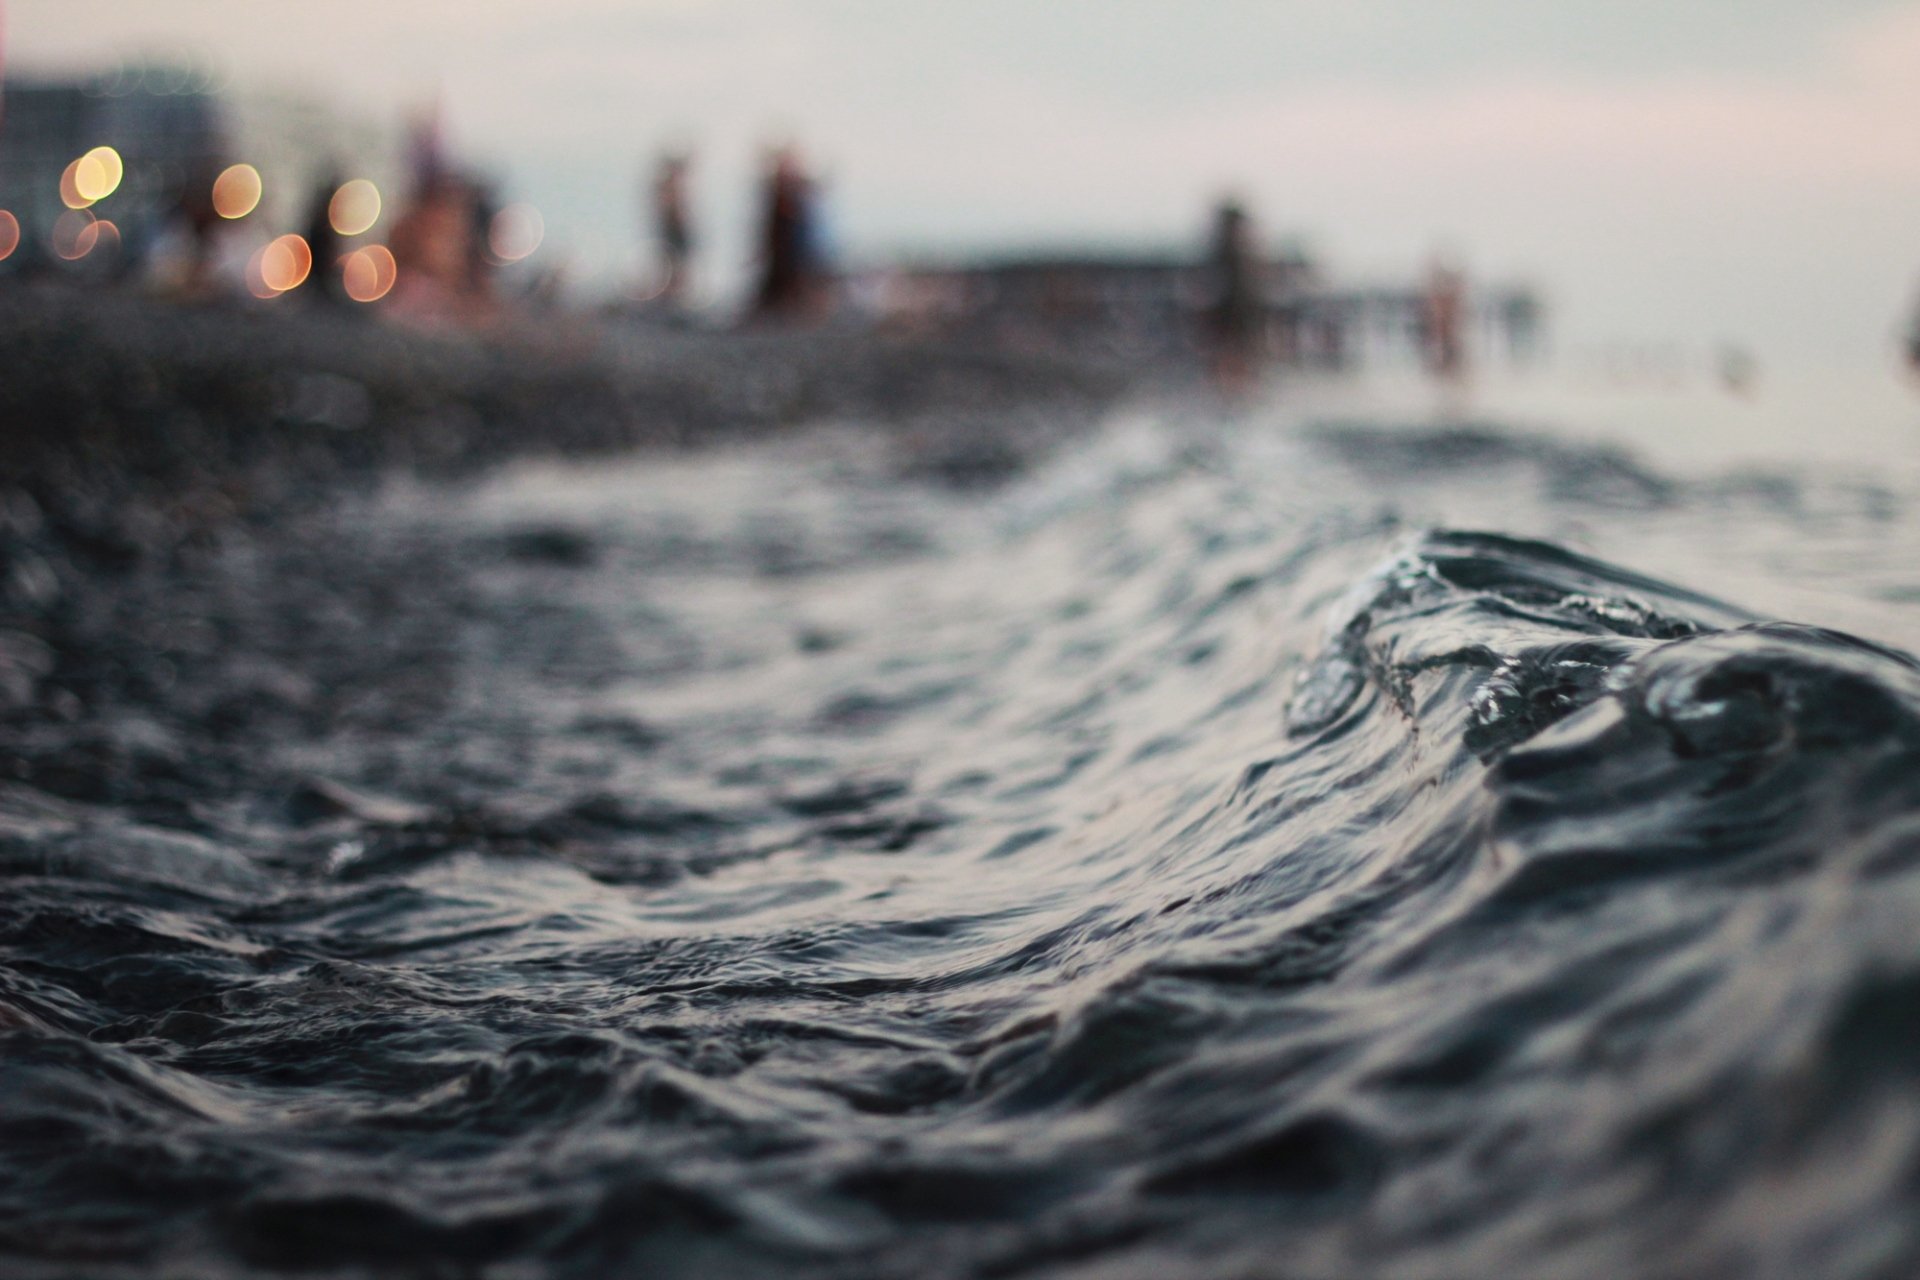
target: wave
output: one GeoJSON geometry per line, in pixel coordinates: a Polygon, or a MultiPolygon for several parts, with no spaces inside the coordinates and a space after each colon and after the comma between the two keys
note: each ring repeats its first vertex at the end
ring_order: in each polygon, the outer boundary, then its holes
{"type": "Polygon", "coordinates": [[[713,494],[531,540],[486,519],[343,520],[339,543],[264,547],[195,587],[231,646],[100,715],[10,728],[18,762],[0,817],[0,1253],[46,1274],[263,1273],[1006,1275],[1896,1275],[1919,1256],[1920,1126],[1920,668],[1903,652],[1832,630],[1780,622],[1539,539],[1378,516],[1381,484],[1531,469],[1552,512],[1699,507],[1701,495],[1620,464],[1604,484],[1570,452],[1483,435],[1379,440],[1345,428],[1255,480],[1129,459],[1123,485],[1007,498],[1005,541],[979,545],[977,497],[926,500],[916,539],[851,537],[843,519],[778,507],[779,459],[748,475],[760,506],[734,536],[702,528],[713,494]],[[363,635],[326,630],[346,581],[422,581],[363,635]],[[243,700],[211,696],[236,668],[234,648],[318,683],[255,676],[243,700]],[[757,590],[743,587],[773,525],[801,544],[757,590]],[[662,559],[670,534],[702,550],[695,564],[662,559]]]}

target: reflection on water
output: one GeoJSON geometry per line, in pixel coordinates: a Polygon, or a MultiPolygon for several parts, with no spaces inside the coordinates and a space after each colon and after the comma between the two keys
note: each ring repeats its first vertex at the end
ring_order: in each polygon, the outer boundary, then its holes
{"type": "Polygon", "coordinates": [[[1920,669],[1895,649],[1915,634],[1920,508],[1896,479],[1748,472],[1679,481],[1617,456],[1482,430],[1220,428],[1191,411],[1123,421],[990,496],[901,484],[914,459],[863,434],[614,468],[520,470],[473,491],[407,491],[129,589],[93,627],[120,640],[123,665],[92,674],[87,715],[41,726],[0,798],[1,1229],[5,1250],[78,1269],[441,1270],[524,1274],[1195,1275],[1891,1275],[1915,1256],[1920,868],[1920,669]]]}

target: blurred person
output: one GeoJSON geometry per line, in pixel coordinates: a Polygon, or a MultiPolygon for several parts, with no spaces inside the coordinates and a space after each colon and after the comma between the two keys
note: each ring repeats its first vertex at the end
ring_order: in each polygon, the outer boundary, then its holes
{"type": "Polygon", "coordinates": [[[426,322],[471,321],[488,309],[489,272],[487,235],[493,211],[491,197],[481,184],[466,179],[448,160],[443,106],[438,99],[412,113],[406,128],[406,164],[411,180],[411,195],[390,231],[388,246],[399,270],[390,308],[394,315],[426,322]]]}
{"type": "Polygon", "coordinates": [[[678,305],[683,301],[689,282],[689,264],[694,242],[687,192],[690,159],[683,153],[665,155],[657,165],[652,188],[652,206],[654,229],[659,251],[660,277],[656,295],[669,304],[678,305]]]}
{"type": "Polygon", "coordinates": [[[343,242],[332,221],[332,200],[343,179],[337,170],[330,168],[323,175],[310,200],[304,234],[312,256],[312,296],[324,304],[339,305],[348,301],[341,266],[343,242]]]}
{"type": "Polygon", "coordinates": [[[479,203],[471,186],[443,170],[432,172],[393,225],[389,245],[398,266],[394,311],[420,319],[466,318],[483,302],[474,277],[474,265],[485,230],[474,225],[479,203]]]}
{"type": "Polygon", "coordinates": [[[1215,208],[1209,251],[1210,300],[1203,315],[1210,374],[1220,389],[1235,395],[1246,392],[1257,377],[1267,320],[1260,259],[1249,214],[1237,200],[1225,199],[1215,208]]]}
{"type": "Polygon", "coordinates": [[[1439,381],[1456,384],[1464,379],[1466,371],[1465,333],[1467,321],[1467,296],[1464,274],[1445,257],[1436,257],[1430,265],[1421,314],[1421,340],[1427,368],[1439,381]]]}
{"type": "Polygon", "coordinates": [[[800,319],[814,312],[820,300],[814,258],[816,248],[812,188],[794,148],[785,145],[772,153],[764,183],[759,252],[761,275],[753,307],[754,317],[764,319],[800,319]]]}
{"type": "Polygon", "coordinates": [[[213,286],[219,235],[223,221],[215,205],[214,186],[222,168],[217,160],[203,159],[189,168],[173,198],[173,215],[186,232],[186,260],[181,282],[182,292],[195,295],[209,292],[213,286]]]}

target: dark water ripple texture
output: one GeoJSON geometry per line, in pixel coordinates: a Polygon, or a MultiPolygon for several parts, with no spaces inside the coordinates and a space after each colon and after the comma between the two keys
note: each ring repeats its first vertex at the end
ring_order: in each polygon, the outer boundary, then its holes
{"type": "Polygon", "coordinates": [[[858,437],[579,473],[521,472],[474,493],[406,492],[137,581],[83,623],[117,659],[66,672],[67,709],[16,725],[0,820],[0,1261],[22,1275],[1899,1277],[1920,1258],[1920,671],[1903,651],[1920,597],[1914,495],[1900,481],[1742,475],[1680,482],[1615,456],[1485,431],[1203,431],[1173,420],[1123,423],[990,496],[901,484],[858,437]]]}

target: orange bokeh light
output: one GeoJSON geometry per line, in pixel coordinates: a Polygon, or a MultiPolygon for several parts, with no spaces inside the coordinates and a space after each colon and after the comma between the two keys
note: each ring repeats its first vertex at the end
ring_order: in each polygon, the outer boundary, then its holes
{"type": "Polygon", "coordinates": [[[60,195],[63,204],[70,210],[83,210],[93,202],[79,190],[78,180],[79,160],[75,160],[69,164],[63,172],[60,181],[60,195]]]}
{"type": "Polygon", "coordinates": [[[488,234],[488,246],[495,258],[504,263],[517,262],[529,256],[539,247],[544,235],[544,222],[538,210],[528,204],[514,204],[501,210],[493,217],[488,234]]]}
{"type": "Polygon", "coordinates": [[[269,286],[264,278],[262,270],[267,248],[263,247],[252,254],[245,269],[245,278],[248,291],[254,296],[262,300],[270,300],[279,296],[281,292],[269,286]]]}
{"type": "Polygon", "coordinates": [[[371,303],[385,296],[393,287],[397,279],[397,263],[392,253],[383,245],[370,245],[355,251],[347,256],[342,265],[345,292],[354,302],[371,303]]]}
{"type": "Polygon", "coordinates": [[[334,231],[343,236],[357,236],[369,230],[379,218],[382,207],[381,196],[375,184],[365,179],[355,179],[342,184],[329,201],[329,221],[334,231]]]}
{"type": "Polygon", "coordinates": [[[288,234],[275,239],[262,252],[260,263],[260,275],[263,283],[276,293],[284,293],[300,286],[309,276],[313,263],[312,253],[306,241],[298,235],[288,234]]]}
{"type": "Polygon", "coordinates": [[[0,209],[0,262],[10,257],[19,245],[21,234],[18,219],[8,210],[0,209]]]}
{"type": "Polygon", "coordinates": [[[243,219],[257,208],[263,194],[263,184],[259,172],[250,164],[236,164],[223,171],[215,180],[212,192],[214,207],[220,217],[231,220],[243,219]]]}

